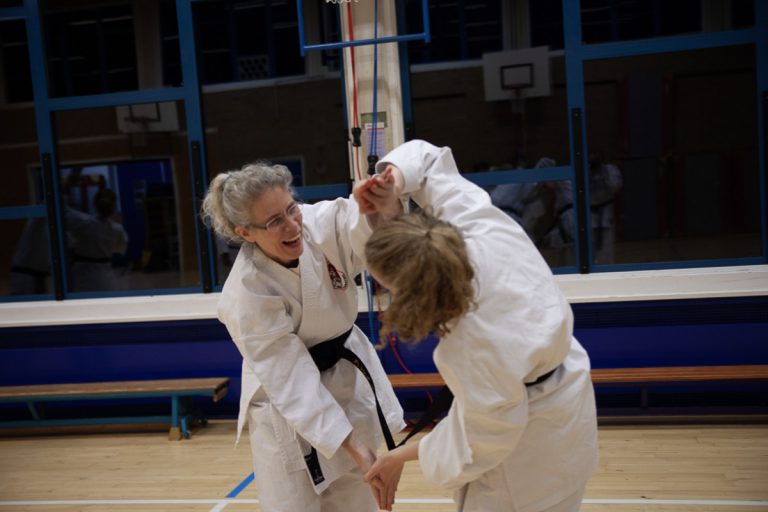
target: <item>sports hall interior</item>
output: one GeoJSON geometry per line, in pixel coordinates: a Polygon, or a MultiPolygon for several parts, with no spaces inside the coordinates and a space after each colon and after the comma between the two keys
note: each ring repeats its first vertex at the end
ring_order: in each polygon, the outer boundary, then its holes
{"type": "MultiPolygon", "coordinates": [[[[307,203],[349,196],[355,182],[366,178],[372,163],[406,140],[420,139],[451,148],[464,177],[486,189],[494,203],[520,222],[548,264],[574,312],[575,336],[590,354],[598,411],[601,462],[583,497],[583,512],[723,512],[768,510],[768,0],[0,0],[0,413],[0,511],[55,512],[117,510],[143,512],[259,510],[247,436],[235,446],[242,358],[216,314],[217,301],[238,249],[201,222],[200,205],[212,177],[257,160],[288,166],[298,198],[307,203]],[[106,207],[126,241],[120,253],[85,256],[77,252],[84,225],[106,207]]],[[[415,344],[380,335],[380,315],[389,298],[366,273],[358,277],[358,324],[374,344],[410,421],[419,418],[439,384],[431,354],[439,340],[432,336],[415,344]]],[[[406,465],[395,511],[454,511],[451,496],[423,479],[416,464],[406,465]]]]}

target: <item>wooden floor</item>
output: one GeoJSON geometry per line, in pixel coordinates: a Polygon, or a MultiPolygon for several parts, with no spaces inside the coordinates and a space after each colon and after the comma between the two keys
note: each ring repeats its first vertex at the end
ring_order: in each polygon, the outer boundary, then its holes
{"type": "MultiPolygon", "coordinates": [[[[247,436],[238,448],[233,446],[235,425],[233,421],[213,421],[205,428],[195,430],[191,439],[179,442],[168,441],[164,432],[13,437],[0,437],[0,512],[21,511],[27,512],[116,511],[143,512],[220,511],[235,512],[258,511],[258,494],[252,483],[240,486],[252,471],[247,436]]],[[[589,485],[582,512],[694,512],[768,511],[768,425],[691,426],[607,426],[600,429],[601,464],[589,485]]],[[[417,464],[408,464],[401,483],[395,511],[454,511],[449,495],[429,485],[421,476],[417,464]]]]}

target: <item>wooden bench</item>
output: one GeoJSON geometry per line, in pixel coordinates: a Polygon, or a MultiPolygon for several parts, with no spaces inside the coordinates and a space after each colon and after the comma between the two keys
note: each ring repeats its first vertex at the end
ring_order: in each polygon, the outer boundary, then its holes
{"type": "MultiPolygon", "coordinates": [[[[646,407],[648,403],[647,390],[647,385],[669,383],[759,380],[768,380],[768,365],[733,365],[728,366],[655,367],[631,368],[592,369],[591,374],[592,381],[596,385],[607,385],[636,384],[641,386],[641,406],[646,407]]],[[[445,383],[439,373],[414,373],[412,374],[390,374],[389,378],[395,390],[416,390],[442,387],[445,383]]]]}
{"type": "MultiPolygon", "coordinates": [[[[229,378],[194,378],[188,379],[104,382],[0,387],[0,403],[26,403],[33,420],[0,421],[0,428],[26,429],[44,427],[74,427],[92,425],[113,425],[161,423],[170,424],[169,439],[174,440],[190,437],[189,424],[193,416],[187,409],[187,402],[194,396],[211,396],[214,402],[221,400],[228,392],[229,378]],[[35,404],[57,401],[120,399],[158,397],[171,398],[171,412],[169,416],[137,416],[113,418],[57,419],[44,419],[35,404]]],[[[206,423],[205,419],[200,417],[202,424],[206,423]]]]}

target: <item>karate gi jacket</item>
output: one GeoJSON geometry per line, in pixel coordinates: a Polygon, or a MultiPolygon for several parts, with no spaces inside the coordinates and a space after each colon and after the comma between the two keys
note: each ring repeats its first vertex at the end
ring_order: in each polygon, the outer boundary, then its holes
{"type": "Polygon", "coordinates": [[[335,337],[353,327],[346,344],[365,364],[373,378],[379,401],[391,431],[398,432],[404,427],[403,412],[372,344],[354,323],[358,314],[357,290],[353,278],[364,269],[364,244],[372,231],[354,199],[341,198],[302,206],[304,250],[299,259],[298,273],[270,259],[255,245],[246,243],[242,247],[224,286],[218,304],[218,314],[243,357],[241,398],[238,422],[238,440],[251,404],[266,405],[271,413],[275,439],[288,471],[307,469],[303,457],[313,445],[317,450],[325,480],[314,487],[318,493],[325,489],[339,473],[353,467],[355,461],[339,446],[354,428],[356,437],[375,451],[383,439],[370,386],[361,373],[350,362],[343,360],[321,374],[310,356],[308,348],[335,337]]]}
{"type": "Polygon", "coordinates": [[[512,502],[517,512],[539,511],[550,507],[582,488],[597,465],[597,437],[594,397],[587,354],[572,335],[573,318],[571,309],[553,278],[551,271],[521,227],[492,204],[487,193],[460,175],[449,148],[438,148],[423,141],[411,141],[393,150],[376,165],[379,173],[392,163],[404,173],[404,191],[420,206],[431,206],[434,215],[455,225],[462,234],[476,275],[474,280],[476,308],[449,325],[450,332],[439,340],[432,358],[455,398],[446,418],[419,442],[419,464],[428,481],[456,491],[490,471],[503,467],[496,489],[480,499],[488,500],[479,510],[499,510],[499,504],[512,502]],[[556,368],[556,372],[543,383],[527,388],[524,384],[556,368]]]}

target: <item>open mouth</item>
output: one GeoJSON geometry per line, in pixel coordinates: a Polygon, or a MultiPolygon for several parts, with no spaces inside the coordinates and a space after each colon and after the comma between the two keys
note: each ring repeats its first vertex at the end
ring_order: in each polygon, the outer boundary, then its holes
{"type": "Polygon", "coordinates": [[[296,248],[301,245],[301,237],[302,233],[300,231],[295,237],[283,241],[282,244],[285,245],[290,248],[296,248]]]}

